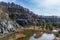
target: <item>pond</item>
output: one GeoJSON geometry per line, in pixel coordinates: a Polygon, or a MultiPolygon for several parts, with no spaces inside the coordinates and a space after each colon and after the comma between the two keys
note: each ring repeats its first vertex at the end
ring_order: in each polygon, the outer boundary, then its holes
{"type": "Polygon", "coordinates": [[[37,38],[33,37],[35,36],[35,34],[32,36],[31,36],[29,40],[54,40],[55,36],[53,33],[49,34],[47,33],[43,33],[41,37],[37,38]]]}

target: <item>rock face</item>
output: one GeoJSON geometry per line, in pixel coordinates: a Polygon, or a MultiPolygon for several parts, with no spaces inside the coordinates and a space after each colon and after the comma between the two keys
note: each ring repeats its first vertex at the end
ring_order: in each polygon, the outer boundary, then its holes
{"type": "Polygon", "coordinates": [[[5,34],[9,34],[10,33],[15,32],[16,29],[19,28],[19,25],[16,23],[12,21],[8,21],[7,23],[7,20],[0,20],[0,34],[1,36],[5,34]]]}
{"type": "Polygon", "coordinates": [[[9,18],[9,13],[7,9],[2,5],[0,3],[0,38],[1,38],[7,35],[8,34],[9,34],[13,32],[15,32],[16,29],[20,27],[18,24],[9,18]]]}

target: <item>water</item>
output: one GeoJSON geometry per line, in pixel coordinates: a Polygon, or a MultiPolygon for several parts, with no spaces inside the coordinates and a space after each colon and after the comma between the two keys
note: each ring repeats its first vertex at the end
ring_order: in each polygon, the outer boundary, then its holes
{"type": "Polygon", "coordinates": [[[40,38],[34,38],[35,35],[31,36],[30,39],[31,40],[54,40],[55,36],[52,32],[51,34],[44,33],[43,34],[40,38]]]}

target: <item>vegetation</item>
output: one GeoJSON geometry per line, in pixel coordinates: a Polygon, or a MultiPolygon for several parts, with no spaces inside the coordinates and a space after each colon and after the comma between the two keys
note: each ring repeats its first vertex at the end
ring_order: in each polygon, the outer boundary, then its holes
{"type": "Polygon", "coordinates": [[[2,40],[6,40],[13,39],[16,37],[14,36],[16,35],[12,34],[7,36],[3,38],[2,39],[2,40]]]}
{"type": "MultiPolygon", "coordinates": [[[[29,30],[21,32],[27,36],[23,38],[20,38],[16,39],[17,40],[29,40],[29,39],[34,33],[34,31],[33,30],[29,30]]],[[[12,34],[8,36],[2,39],[3,40],[7,40],[11,39],[15,40],[15,34],[14,36],[14,34],[12,34]]]]}

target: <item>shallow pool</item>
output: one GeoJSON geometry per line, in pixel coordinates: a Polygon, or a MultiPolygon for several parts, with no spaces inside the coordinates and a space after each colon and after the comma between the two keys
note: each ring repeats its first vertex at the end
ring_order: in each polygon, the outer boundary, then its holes
{"type": "Polygon", "coordinates": [[[41,37],[37,38],[34,38],[35,34],[32,36],[31,36],[29,40],[54,40],[55,36],[53,33],[49,34],[47,33],[43,33],[41,37]]]}

